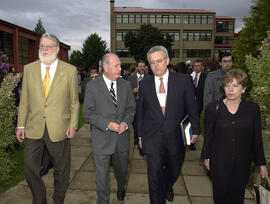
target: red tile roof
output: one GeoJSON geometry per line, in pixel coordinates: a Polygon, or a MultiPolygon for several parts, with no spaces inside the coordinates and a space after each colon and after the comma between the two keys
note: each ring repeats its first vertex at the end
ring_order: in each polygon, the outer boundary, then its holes
{"type": "Polygon", "coordinates": [[[146,9],[142,7],[115,7],[114,10],[114,12],[125,13],[125,12],[130,13],[132,12],[137,13],[201,13],[214,14],[216,13],[211,11],[200,9],[146,9]]]}

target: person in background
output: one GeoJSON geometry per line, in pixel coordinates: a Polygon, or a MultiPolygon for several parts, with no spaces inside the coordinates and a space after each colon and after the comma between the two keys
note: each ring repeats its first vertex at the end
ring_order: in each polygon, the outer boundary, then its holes
{"type": "Polygon", "coordinates": [[[244,199],[245,189],[249,179],[251,163],[252,159],[258,167],[260,165],[260,173],[263,179],[268,175],[264,153],[262,137],[261,124],[260,109],[258,104],[244,99],[242,95],[245,91],[248,84],[248,77],[246,73],[238,69],[234,69],[227,72],[222,81],[225,91],[226,98],[208,104],[205,109],[204,134],[205,139],[202,151],[202,157],[206,167],[211,173],[213,188],[214,204],[244,204],[244,199]]]}
{"type": "Polygon", "coordinates": [[[184,62],[180,62],[176,64],[175,67],[176,73],[180,73],[187,74],[187,67],[185,63],[184,62]]]}
{"type": "Polygon", "coordinates": [[[24,171],[26,179],[33,196],[33,204],[47,204],[46,195],[46,190],[45,185],[40,175],[42,159],[45,146],[49,153],[54,169],[54,185],[53,196],[54,204],[63,204],[66,191],[69,185],[71,156],[71,146],[70,141],[74,136],[77,128],[79,117],[79,111],[80,107],[78,97],[77,68],[57,58],[60,49],[58,38],[54,35],[46,33],[40,37],[39,54],[39,60],[24,66],[23,82],[22,85],[21,96],[18,114],[18,120],[16,134],[17,139],[21,142],[24,141],[24,171]]]}
{"type": "Polygon", "coordinates": [[[225,98],[224,87],[223,89],[222,83],[221,81],[223,76],[232,68],[234,59],[231,53],[223,53],[221,56],[220,54],[219,63],[221,67],[221,68],[215,71],[208,73],[207,77],[205,81],[204,94],[203,104],[204,108],[205,108],[207,104],[211,102],[220,100],[225,98]]]}

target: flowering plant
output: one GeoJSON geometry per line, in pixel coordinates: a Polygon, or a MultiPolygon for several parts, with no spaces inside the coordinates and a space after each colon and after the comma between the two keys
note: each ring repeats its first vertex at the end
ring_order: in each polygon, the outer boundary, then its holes
{"type": "Polygon", "coordinates": [[[7,58],[6,54],[0,53],[0,83],[1,83],[4,77],[8,74],[10,70],[10,66],[8,62],[8,56],[7,58]]]}

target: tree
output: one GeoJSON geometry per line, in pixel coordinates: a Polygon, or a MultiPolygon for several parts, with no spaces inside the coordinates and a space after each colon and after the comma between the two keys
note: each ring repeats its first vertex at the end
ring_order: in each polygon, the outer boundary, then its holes
{"type": "Polygon", "coordinates": [[[263,40],[266,36],[266,31],[270,29],[270,0],[253,0],[253,5],[250,12],[250,17],[248,17],[243,19],[244,23],[244,28],[240,32],[239,37],[235,40],[234,45],[233,53],[235,60],[234,67],[239,68],[246,70],[245,59],[246,55],[250,54],[254,57],[257,57],[259,53],[258,48],[263,40]]]}
{"type": "Polygon", "coordinates": [[[34,31],[42,35],[42,33],[43,35],[46,31],[41,20],[41,18],[39,18],[35,28],[34,31]]]}
{"type": "Polygon", "coordinates": [[[128,48],[131,54],[134,58],[136,61],[141,60],[147,61],[147,57],[146,55],[149,49],[154,46],[158,45],[162,45],[167,48],[168,52],[169,52],[169,56],[172,56],[172,48],[171,48],[173,40],[171,36],[169,34],[165,34],[165,35],[157,28],[149,24],[143,24],[145,25],[141,25],[140,29],[136,30],[136,32],[129,31],[125,36],[124,41],[125,47],[128,48]]]}
{"type": "Polygon", "coordinates": [[[70,64],[71,64],[77,67],[77,68],[81,68],[83,67],[83,63],[82,54],[79,50],[74,50],[70,56],[70,61],[69,59],[70,64]]]}
{"type": "Polygon", "coordinates": [[[88,70],[91,66],[95,66],[98,67],[99,60],[103,57],[103,55],[109,52],[108,48],[107,47],[107,43],[103,40],[95,33],[87,37],[83,44],[82,53],[82,65],[85,70],[88,71],[88,70]]]}

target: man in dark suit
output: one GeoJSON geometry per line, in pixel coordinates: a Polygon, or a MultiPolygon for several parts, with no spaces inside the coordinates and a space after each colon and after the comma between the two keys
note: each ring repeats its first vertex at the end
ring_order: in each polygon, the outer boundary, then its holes
{"type": "Polygon", "coordinates": [[[118,200],[124,200],[125,194],[125,187],[128,170],[130,147],[130,137],[128,128],[130,127],[136,110],[136,106],[130,83],[120,77],[121,71],[121,63],[117,55],[109,53],[102,57],[102,63],[103,75],[88,83],[86,89],[83,111],[85,118],[91,123],[92,127],[91,135],[92,137],[92,148],[94,160],[96,168],[97,203],[98,204],[108,204],[110,201],[110,178],[109,174],[110,164],[112,162],[118,187],[117,196],[118,200]]]}
{"type": "Polygon", "coordinates": [[[148,177],[150,200],[151,204],[166,204],[166,195],[170,193],[169,200],[173,201],[173,191],[172,186],[178,178],[185,155],[185,148],[180,129],[180,121],[188,114],[190,119],[193,131],[192,140],[192,144],[196,141],[200,133],[200,126],[193,86],[189,76],[187,75],[169,72],[167,68],[169,61],[168,53],[165,47],[161,46],[155,46],[148,51],[147,58],[154,75],[145,79],[140,83],[139,98],[137,113],[139,144],[143,149],[147,156],[148,177]]]}
{"type": "MultiPolygon", "coordinates": [[[[131,84],[132,89],[134,94],[134,99],[135,97],[136,102],[138,102],[138,96],[139,86],[139,82],[144,79],[146,75],[145,74],[145,68],[146,66],[144,61],[138,61],[136,65],[136,74],[130,76],[128,79],[131,84]]],[[[137,124],[136,117],[135,115],[133,123],[134,133],[134,145],[138,145],[138,138],[136,124],[137,124]]],[[[142,157],[144,154],[141,148],[139,146],[139,153],[142,157]]]]}
{"type": "Polygon", "coordinates": [[[202,60],[199,59],[195,61],[193,65],[193,71],[191,74],[191,75],[195,89],[195,93],[196,99],[198,105],[198,109],[199,115],[199,117],[203,109],[203,103],[204,87],[206,76],[205,72],[204,74],[203,71],[203,65],[202,60]]]}

